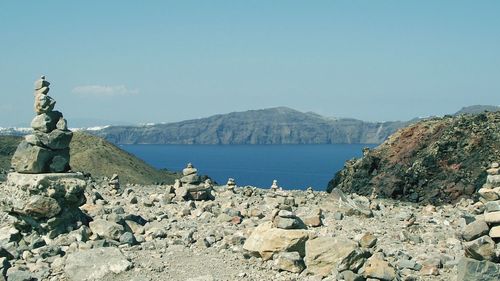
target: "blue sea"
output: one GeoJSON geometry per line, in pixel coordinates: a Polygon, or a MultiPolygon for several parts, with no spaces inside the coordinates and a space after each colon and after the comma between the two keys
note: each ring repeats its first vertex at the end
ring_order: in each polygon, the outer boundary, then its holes
{"type": "Polygon", "coordinates": [[[165,168],[171,171],[181,171],[189,161],[197,168],[200,175],[207,175],[220,184],[225,184],[230,177],[234,178],[238,186],[250,185],[265,188],[270,187],[274,179],[278,180],[278,184],[285,189],[305,189],[310,186],[317,190],[325,190],[328,183],[343,166],[345,161],[352,158],[361,156],[363,147],[374,147],[374,145],[356,144],[332,144],[330,145],[120,145],[123,149],[135,155],[156,168],[165,168]]]}

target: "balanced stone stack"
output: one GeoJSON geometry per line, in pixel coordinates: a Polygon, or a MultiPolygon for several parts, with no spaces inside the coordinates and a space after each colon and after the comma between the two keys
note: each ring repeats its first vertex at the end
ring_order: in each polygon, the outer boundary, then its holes
{"type": "Polygon", "coordinates": [[[229,178],[226,184],[227,190],[235,192],[234,191],[235,187],[236,187],[236,183],[234,179],[233,178],[229,178]]]}
{"type": "Polygon", "coordinates": [[[479,213],[474,221],[465,226],[461,235],[464,242],[465,257],[459,263],[458,281],[473,280],[499,280],[500,276],[500,169],[498,163],[493,163],[487,171],[488,174],[486,182],[478,192],[481,200],[475,206],[479,213]]]}
{"type": "Polygon", "coordinates": [[[183,171],[183,177],[174,185],[176,196],[176,198],[180,199],[189,200],[210,200],[214,198],[212,181],[210,179],[206,179],[204,183],[202,180],[202,177],[198,176],[196,168],[190,163],[188,163],[186,168],[183,171]]]}
{"type": "Polygon", "coordinates": [[[12,166],[15,171],[19,173],[35,174],[42,173],[58,173],[70,171],[69,160],[69,145],[73,136],[72,132],[68,130],[66,121],[63,117],[62,113],[54,110],[56,102],[52,97],[48,96],[49,88],[50,83],[43,76],[35,82],[35,103],[34,107],[37,115],[31,123],[34,133],[25,137],[25,139],[19,145],[12,159],[12,166]]]}
{"type": "Polygon", "coordinates": [[[0,209],[8,214],[20,231],[25,231],[32,229],[42,234],[48,234],[50,239],[61,233],[76,228],[89,219],[78,208],[86,202],[84,194],[86,183],[82,174],[72,173],[64,173],[69,171],[69,144],[72,138],[72,132],[67,129],[66,121],[61,113],[53,110],[56,102],[48,95],[50,83],[42,76],[35,84],[35,111],[37,115],[32,122],[33,134],[27,136],[19,145],[12,159],[12,166],[15,171],[8,174],[6,183],[0,189],[0,209]]]}

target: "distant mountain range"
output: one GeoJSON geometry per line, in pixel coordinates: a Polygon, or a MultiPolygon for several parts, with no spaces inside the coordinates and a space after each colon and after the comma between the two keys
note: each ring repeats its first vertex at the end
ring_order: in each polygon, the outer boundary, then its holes
{"type": "Polygon", "coordinates": [[[112,126],[88,132],[104,138],[114,143],[121,144],[321,144],[344,143],[380,143],[396,130],[412,122],[366,122],[354,119],[339,119],[329,118],[313,113],[305,113],[285,107],[246,111],[212,116],[207,118],[164,124],[159,124],[139,126],[112,126]]]}
{"type": "MultiPolygon", "coordinates": [[[[88,133],[102,137],[116,144],[316,144],[355,143],[378,144],[383,142],[386,138],[397,130],[420,120],[381,122],[369,122],[348,118],[330,118],[309,112],[305,113],[285,107],[266,109],[215,115],[210,117],[179,122],[160,124],[113,126],[106,126],[82,129],[88,133]]],[[[468,114],[475,114],[487,111],[500,111],[500,106],[474,105],[475,106],[464,107],[453,115],[468,114]]],[[[0,128],[0,135],[24,135],[29,133],[30,129],[16,128],[0,128]]]]}

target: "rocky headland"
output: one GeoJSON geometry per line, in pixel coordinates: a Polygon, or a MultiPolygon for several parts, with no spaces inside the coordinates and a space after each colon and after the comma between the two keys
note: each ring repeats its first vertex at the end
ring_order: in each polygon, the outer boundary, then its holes
{"type": "Polygon", "coordinates": [[[379,196],[417,202],[439,204],[445,202],[451,202],[462,196],[470,196],[478,190],[486,180],[485,168],[500,158],[500,112],[490,112],[473,115],[467,114],[425,120],[399,130],[388,138],[385,142],[372,150],[366,149],[362,158],[347,161],[343,169],[337,173],[328,185],[328,191],[338,188],[346,192],[360,194],[368,196],[379,196]]]}

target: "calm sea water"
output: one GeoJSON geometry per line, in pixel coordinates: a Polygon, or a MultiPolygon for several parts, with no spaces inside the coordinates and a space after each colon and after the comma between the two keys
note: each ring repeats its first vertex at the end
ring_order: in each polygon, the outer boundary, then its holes
{"type": "Polygon", "coordinates": [[[225,184],[230,176],[234,178],[239,186],[249,185],[266,188],[270,187],[274,179],[278,180],[279,185],[286,189],[304,189],[311,186],[316,190],[324,190],[336,172],[342,168],[345,161],[352,158],[361,156],[363,147],[373,147],[373,145],[355,144],[334,144],[332,145],[121,145],[123,149],[135,155],[156,168],[166,168],[172,171],[181,171],[189,161],[197,168],[200,175],[208,175],[219,184],[225,184]]]}

